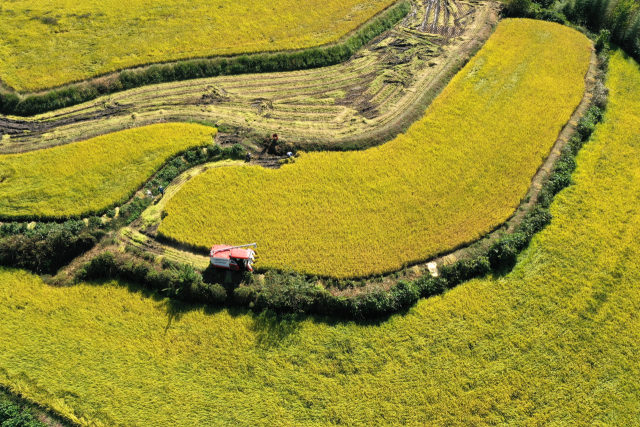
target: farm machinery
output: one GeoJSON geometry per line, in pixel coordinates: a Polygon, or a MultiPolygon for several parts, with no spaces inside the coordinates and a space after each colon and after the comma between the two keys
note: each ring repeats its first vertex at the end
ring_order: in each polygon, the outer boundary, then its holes
{"type": "Polygon", "coordinates": [[[253,272],[252,262],[254,262],[256,253],[251,247],[257,250],[257,244],[255,243],[237,246],[221,245],[214,245],[210,252],[210,260],[212,265],[216,268],[237,271],[248,271],[253,272]]]}

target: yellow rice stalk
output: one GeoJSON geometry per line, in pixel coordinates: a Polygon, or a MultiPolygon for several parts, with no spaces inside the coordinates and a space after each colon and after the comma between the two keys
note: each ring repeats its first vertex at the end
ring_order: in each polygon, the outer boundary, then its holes
{"type": "Polygon", "coordinates": [[[126,200],[159,168],[169,159],[190,148],[211,144],[216,129],[202,125],[174,123],[152,125],[118,132],[67,145],[21,154],[0,155],[0,216],[7,218],[40,217],[60,218],[91,214],[126,200]]]}
{"type": "Polygon", "coordinates": [[[52,87],[139,65],[208,56],[302,49],[332,43],[356,28],[392,4],[395,0],[245,0],[241,1],[215,0],[167,0],[153,2],[146,0],[117,1],[113,0],[57,0],[54,9],[48,0],[21,1],[0,4],[0,79],[13,88],[22,91],[33,91],[52,87]]]}
{"type": "Polygon", "coordinates": [[[368,276],[400,269],[409,263],[421,261],[479,238],[509,218],[527,192],[531,179],[548,154],[559,133],[580,101],[584,91],[584,77],[589,65],[592,44],[577,31],[557,24],[528,20],[505,20],[475,58],[468,63],[430,107],[422,119],[390,143],[362,152],[308,154],[279,170],[267,170],[256,167],[228,168],[208,171],[187,184],[166,206],[166,216],[159,230],[165,237],[203,248],[219,243],[235,244],[258,242],[261,266],[342,278],[368,276]]]}

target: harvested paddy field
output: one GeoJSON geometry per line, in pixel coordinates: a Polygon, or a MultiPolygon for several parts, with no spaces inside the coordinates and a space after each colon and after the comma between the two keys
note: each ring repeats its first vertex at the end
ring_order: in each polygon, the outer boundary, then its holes
{"type": "Polygon", "coordinates": [[[174,156],[190,148],[212,144],[217,129],[203,125],[171,123],[154,125],[122,131],[59,147],[18,154],[0,155],[0,216],[6,219],[19,218],[62,218],[93,214],[126,200],[163,165],[174,156]]]}
{"type": "Polygon", "coordinates": [[[489,425],[636,425],[640,412],[638,405],[640,366],[640,264],[640,215],[638,196],[640,185],[640,67],[618,52],[609,63],[610,100],[606,117],[578,156],[574,184],[558,195],[551,207],[554,219],[521,256],[513,272],[504,277],[473,280],[440,296],[421,301],[408,312],[371,324],[333,322],[310,318],[277,319],[232,311],[212,311],[153,298],[114,283],[58,288],[46,286],[40,279],[23,272],[4,270],[0,271],[0,383],[85,425],[236,425],[240,426],[411,425],[448,426],[489,425]]]}
{"type": "Polygon", "coordinates": [[[419,262],[479,238],[501,224],[512,215],[529,188],[532,178],[549,153],[559,133],[582,98],[592,46],[582,34],[561,25],[529,20],[504,20],[477,56],[472,59],[428,109],[423,119],[394,141],[365,151],[346,153],[311,153],[278,170],[249,167],[210,170],[187,183],[167,204],[159,233],[164,237],[202,249],[209,248],[214,241],[235,244],[258,241],[260,257],[258,265],[263,268],[290,269],[316,275],[342,278],[365,277],[398,270],[410,263],[419,262]]]}
{"type": "Polygon", "coordinates": [[[426,9],[420,8],[404,22],[374,40],[345,63],[320,69],[293,72],[219,77],[153,85],[106,96],[91,102],[29,118],[0,117],[0,152],[6,153],[26,151],[64,144],[115,131],[152,123],[197,120],[205,120],[242,129],[235,139],[250,146],[256,142],[246,136],[279,133],[281,139],[292,143],[303,149],[332,149],[369,147],[391,139],[421,117],[429,104],[477,48],[488,38],[497,19],[497,7],[493,2],[470,2],[473,7],[455,28],[459,35],[453,38],[419,31],[426,9]]]}
{"type": "Polygon", "coordinates": [[[135,66],[191,58],[248,53],[303,49],[335,42],[392,4],[394,0],[348,0],[310,1],[290,0],[275,2],[260,0],[232,2],[226,0],[200,1],[171,0],[159,3],[137,0],[124,3],[90,0],[76,1],[64,0],[56,2],[55,7],[43,0],[5,2],[0,9],[0,79],[7,85],[19,91],[36,91],[135,66]]]}

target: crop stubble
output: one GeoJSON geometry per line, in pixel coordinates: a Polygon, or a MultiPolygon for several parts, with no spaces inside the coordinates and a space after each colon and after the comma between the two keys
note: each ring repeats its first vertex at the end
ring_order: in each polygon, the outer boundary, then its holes
{"type": "Polygon", "coordinates": [[[151,123],[170,121],[207,120],[252,129],[259,133],[277,133],[284,139],[303,147],[329,148],[354,145],[361,147],[375,145],[392,138],[416,120],[473,48],[487,37],[496,18],[495,6],[491,3],[478,2],[463,35],[453,40],[421,33],[399,26],[373,42],[346,63],[320,69],[286,73],[271,73],[192,80],[144,87],[115,94],[73,107],[25,119],[0,118],[0,132],[11,136],[0,147],[0,152],[16,152],[69,143],[92,136],[151,123]]]}

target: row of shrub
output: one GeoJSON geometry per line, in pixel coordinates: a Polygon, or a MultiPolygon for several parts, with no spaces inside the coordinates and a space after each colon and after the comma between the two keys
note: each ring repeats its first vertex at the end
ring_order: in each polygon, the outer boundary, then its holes
{"type": "Polygon", "coordinates": [[[0,265],[10,267],[25,269],[39,274],[48,275],[54,274],[62,267],[67,265],[75,258],[91,249],[111,230],[116,230],[134,221],[151,204],[151,199],[136,197],[121,207],[119,217],[115,218],[115,210],[110,210],[106,215],[112,219],[105,222],[101,217],[95,216],[89,217],[87,222],[72,219],[61,223],[53,222],[37,222],[31,226],[26,222],[8,222],[0,224],[0,265]]]}
{"type": "Polygon", "coordinates": [[[31,230],[24,224],[11,223],[0,226],[0,233],[4,236],[0,240],[0,265],[25,269],[41,274],[53,274],[61,267],[69,263],[76,257],[94,247],[100,238],[104,236],[105,232],[98,228],[86,227],[83,221],[70,221],[62,224],[54,223],[43,224],[39,223],[31,230]]]}
{"type": "Polygon", "coordinates": [[[42,94],[34,94],[23,97],[15,93],[0,93],[0,113],[22,116],[29,116],[70,106],[95,99],[100,96],[146,85],[200,78],[250,73],[279,72],[324,67],[337,64],[346,61],[358,50],[374,38],[389,29],[407,15],[411,8],[410,3],[405,1],[398,4],[389,9],[379,17],[356,32],[342,43],[322,48],[314,48],[296,52],[287,52],[272,54],[264,54],[246,55],[230,58],[196,59],[166,64],[152,65],[146,68],[121,71],[116,77],[105,82],[91,82],[71,85],[60,89],[51,90],[42,94]]]}
{"type": "MultiPolygon", "coordinates": [[[[0,224],[0,265],[26,269],[39,274],[54,274],[78,256],[93,248],[100,239],[110,230],[116,230],[135,221],[153,201],[147,197],[136,197],[121,206],[117,218],[115,209],[106,210],[106,216],[111,219],[105,222],[100,216],[90,216],[86,224],[83,220],[71,219],[61,223],[55,222],[37,222],[30,228],[28,222],[8,222],[0,224]]],[[[146,184],[146,188],[152,189],[152,194],[157,195],[159,186],[165,187],[182,172],[204,162],[229,158],[243,158],[246,152],[243,146],[238,144],[224,149],[214,143],[204,150],[198,147],[187,151],[167,164],[146,184]]]]}
{"type": "Polygon", "coordinates": [[[181,264],[173,262],[165,258],[161,263],[155,262],[155,256],[132,246],[127,246],[124,253],[119,252],[115,253],[107,251],[100,254],[84,265],[76,273],[76,279],[84,281],[108,279],[119,279],[139,284],[151,290],[175,299],[192,302],[201,302],[216,305],[223,304],[226,300],[226,291],[222,285],[215,283],[204,283],[202,274],[189,264],[181,264]]]}
{"type": "Polygon", "coordinates": [[[216,144],[211,144],[204,150],[198,147],[187,151],[180,157],[174,159],[163,167],[144,187],[150,189],[155,197],[159,192],[158,188],[161,186],[166,188],[173,180],[186,170],[209,161],[217,161],[225,159],[243,159],[246,154],[246,149],[240,144],[235,144],[232,146],[223,148],[216,144]]]}
{"type": "MultiPolygon", "coordinates": [[[[189,265],[181,265],[164,261],[162,266],[152,262],[146,254],[135,248],[124,254],[105,253],[93,259],[80,270],[77,280],[92,280],[104,278],[118,278],[139,283],[172,298],[220,306],[243,307],[260,312],[265,310],[280,314],[287,313],[301,313],[336,316],[351,319],[370,319],[387,315],[412,306],[420,299],[440,294],[470,279],[484,276],[492,272],[500,274],[510,270],[516,262],[517,254],[528,246],[534,235],[550,223],[552,217],[548,209],[555,194],[571,184],[571,176],[576,166],[575,157],[603,117],[603,110],[606,105],[606,94],[596,93],[594,97],[595,102],[579,122],[575,133],[563,149],[548,179],[539,193],[536,203],[512,233],[505,235],[494,242],[485,253],[474,258],[462,260],[441,269],[439,277],[424,276],[414,281],[399,281],[390,289],[373,286],[354,296],[335,296],[318,284],[318,278],[310,277],[294,272],[267,271],[261,280],[256,280],[254,276],[249,274],[239,278],[245,281],[240,287],[240,280],[230,280],[230,274],[210,268],[201,273],[189,265]]],[[[601,57],[601,65],[606,69],[606,52],[601,57]]],[[[602,69],[598,76],[600,84],[605,75],[602,69]]]]}

